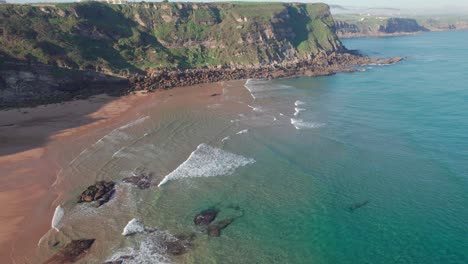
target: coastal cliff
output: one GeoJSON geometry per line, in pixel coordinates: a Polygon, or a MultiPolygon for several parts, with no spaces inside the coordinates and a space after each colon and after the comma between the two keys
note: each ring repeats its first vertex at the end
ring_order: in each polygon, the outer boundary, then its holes
{"type": "Polygon", "coordinates": [[[342,14],[340,15],[335,15],[335,23],[337,36],[341,38],[366,37],[394,36],[401,35],[409,35],[429,31],[463,30],[468,29],[468,18],[438,17],[420,17],[408,18],[392,17],[372,15],[342,14]]]}
{"type": "Polygon", "coordinates": [[[251,65],[287,61],[306,58],[321,52],[332,52],[345,50],[335,33],[334,22],[327,5],[321,4],[244,3],[131,3],[120,5],[111,5],[95,2],[81,3],[31,6],[27,5],[8,5],[0,6],[0,17],[2,21],[2,28],[0,36],[0,50],[4,55],[17,60],[54,65],[59,67],[95,71],[122,75],[158,68],[175,68],[182,69],[224,65],[251,65]]]}
{"type": "Polygon", "coordinates": [[[95,2],[84,3],[23,5],[0,5],[0,107],[8,107],[53,102],[104,92],[118,93],[139,89],[148,89],[152,90],[190,84],[252,77],[269,78],[276,76],[291,76],[299,74],[318,75],[329,74],[347,67],[370,62],[361,56],[349,53],[336,35],[334,20],[327,5],[323,4],[279,3],[133,3],[114,5],[95,2]],[[126,81],[131,84],[124,89],[126,81]]]}

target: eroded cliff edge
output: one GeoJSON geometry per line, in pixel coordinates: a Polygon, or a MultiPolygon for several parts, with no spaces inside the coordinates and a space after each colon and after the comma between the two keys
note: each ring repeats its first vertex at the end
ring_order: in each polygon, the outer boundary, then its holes
{"type": "Polygon", "coordinates": [[[299,74],[317,75],[333,73],[346,67],[375,61],[348,52],[337,36],[334,21],[326,4],[268,3],[132,3],[121,5],[111,5],[94,2],[50,5],[0,5],[0,108],[58,101],[103,92],[121,93],[134,89],[156,89],[197,83],[240,78],[293,76],[299,74]]]}

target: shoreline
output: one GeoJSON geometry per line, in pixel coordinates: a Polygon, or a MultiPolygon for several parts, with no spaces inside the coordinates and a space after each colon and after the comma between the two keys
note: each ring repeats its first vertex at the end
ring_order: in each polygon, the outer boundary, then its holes
{"type": "Polygon", "coordinates": [[[37,244],[40,239],[50,228],[52,218],[61,192],[67,191],[54,189],[54,185],[61,170],[61,165],[65,164],[80,152],[82,148],[100,136],[104,135],[118,125],[139,115],[139,105],[151,98],[142,93],[115,98],[105,95],[99,95],[89,99],[35,107],[0,111],[0,120],[15,120],[15,124],[0,124],[0,166],[2,170],[2,175],[0,179],[0,201],[4,207],[0,217],[2,224],[0,228],[0,263],[21,263],[37,255],[37,244]],[[75,146],[70,153],[65,153],[59,149],[71,144],[75,146]]]}
{"type": "MultiPolygon", "coordinates": [[[[161,109],[178,107],[172,103],[177,99],[177,104],[195,103],[200,104],[214,100],[221,100],[215,94],[222,94],[223,83],[218,82],[210,84],[196,85],[189,87],[179,87],[169,90],[163,90],[152,93],[140,91],[116,98],[103,94],[88,99],[14,110],[0,110],[0,120],[16,120],[14,124],[0,122],[0,165],[2,172],[0,179],[0,201],[5,207],[0,218],[3,224],[0,228],[0,263],[29,263],[33,260],[45,260],[50,250],[44,253],[39,241],[45,238],[52,228],[51,223],[56,207],[70,200],[70,189],[77,188],[60,182],[68,175],[61,175],[63,165],[63,170],[86,149],[113,131],[143,117],[147,116],[149,109],[161,109]],[[23,140],[29,143],[18,146],[23,140]],[[27,193],[27,198],[21,200],[17,197],[24,197],[27,193]],[[35,137],[30,136],[36,133],[40,133],[35,137]],[[29,136],[28,140],[23,139],[29,136]]],[[[84,177],[77,180],[87,186],[95,182],[84,177]]]]}
{"type": "MultiPolygon", "coordinates": [[[[117,78],[113,75],[103,75],[103,73],[82,71],[79,78],[73,79],[70,85],[79,87],[68,92],[52,87],[64,81],[50,74],[52,65],[32,65],[27,67],[23,65],[18,71],[27,73],[33,77],[23,83],[25,89],[20,91],[8,86],[0,99],[0,109],[14,109],[20,107],[31,107],[39,105],[46,105],[52,103],[61,103],[79,99],[85,99],[95,95],[104,93],[112,95],[126,95],[139,91],[146,91],[151,92],[173,88],[191,86],[201,84],[209,84],[218,82],[251,79],[266,79],[291,78],[305,76],[311,77],[331,75],[340,72],[352,72],[356,71],[353,67],[371,64],[393,64],[399,62],[405,58],[398,57],[382,59],[364,56],[351,51],[340,51],[329,53],[325,52],[311,55],[307,58],[287,60],[280,62],[275,61],[270,63],[251,65],[235,65],[188,69],[163,69],[149,71],[145,74],[138,74],[117,78]],[[84,76],[90,75],[99,77],[89,81],[84,76]],[[37,91],[36,87],[44,87],[37,91]],[[84,85],[85,88],[78,88],[84,85]]],[[[10,76],[15,71],[8,71],[10,76]]]]}
{"type": "MultiPolygon", "coordinates": [[[[203,100],[212,96],[210,87],[216,87],[221,82],[215,79],[208,83],[190,83],[173,87],[179,91],[163,89],[155,93],[141,90],[116,98],[105,95],[95,96],[85,100],[68,101],[57,104],[39,106],[34,108],[13,109],[0,111],[0,120],[16,120],[13,124],[0,124],[1,141],[0,164],[6,171],[0,181],[9,183],[9,193],[1,189],[0,201],[8,206],[1,218],[4,224],[0,231],[0,243],[2,247],[0,254],[0,260],[15,262],[27,260],[39,254],[37,243],[51,228],[51,220],[55,210],[65,190],[59,190],[54,186],[61,171],[61,164],[65,166],[87,147],[109,132],[132,120],[142,117],[145,108],[156,103],[154,99],[171,96],[172,91],[186,97],[195,97],[194,93],[181,91],[182,87],[191,86],[191,90],[197,87],[204,87],[208,89],[203,100]],[[71,142],[75,149],[66,153],[59,151],[71,142]],[[28,199],[20,200],[14,197],[22,197],[24,192],[28,192],[28,199]],[[31,137],[35,132],[40,134],[31,137]],[[15,211],[14,208],[23,208],[15,211]],[[33,174],[34,180],[30,181],[33,174]]],[[[363,65],[372,63],[391,64],[398,62],[403,58],[383,59],[376,59],[360,56],[351,55],[345,58],[340,57],[332,64],[324,64],[316,69],[311,69],[311,65],[303,62],[290,67],[280,67],[280,71],[270,72],[263,68],[253,68],[261,76],[268,73],[270,78],[283,78],[330,75],[339,72],[354,72],[350,65],[363,65]]],[[[153,78],[147,78],[139,85],[143,85],[149,81],[154,82],[153,78]]],[[[240,79],[234,78],[232,82],[248,79],[237,75],[240,79]]],[[[195,71],[194,77],[200,72],[195,71]]]]}

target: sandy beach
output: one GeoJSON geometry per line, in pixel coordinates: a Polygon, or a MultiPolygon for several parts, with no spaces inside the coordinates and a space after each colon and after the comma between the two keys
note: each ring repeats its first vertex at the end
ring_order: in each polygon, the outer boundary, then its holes
{"type": "Polygon", "coordinates": [[[144,115],[145,109],[156,105],[172,96],[180,98],[179,103],[185,103],[198,99],[193,93],[186,93],[187,89],[194,90],[201,100],[206,100],[214,93],[222,93],[220,84],[211,84],[180,88],[152,93],[140,92],[118,98],[100,95],[87,100],[80,100],[37,107],[0,111],[0,201],[2,205],[0,233],[0,263],[36,263],[37,245],[42,236],[50,229],[51,221],[55,208],[59,202],[61,193],[68,190],[57,190],[53,184],[60,178],[61,166],[65,166],[88,146],[94,143],[112,130],[144,115]]]}

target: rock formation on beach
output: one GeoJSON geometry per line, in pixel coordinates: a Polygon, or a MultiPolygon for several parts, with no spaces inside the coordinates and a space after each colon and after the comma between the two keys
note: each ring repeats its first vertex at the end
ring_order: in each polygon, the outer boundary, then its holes
{"type": "Polygon", "coordinates": [[[86,255],[93,244],[95,240],[93,239],[82,239],[80,240],[73,240],[63,248],[57,253],[45,262],[44,264],[54,264],[73,263],[81,259],[86,255]]]}
{"type": "Polygon", "coordinates": [[[84,202],[88,203],[95,202],[96,206],[98,207],[108,202],[112,197],[115,191],[115,183],[111,181],[107,182],[108,181],[101,181],[97,182],[93,185],[89,186],[80,196],[78,200],[78,203],[82,203],[84,202]]]}

